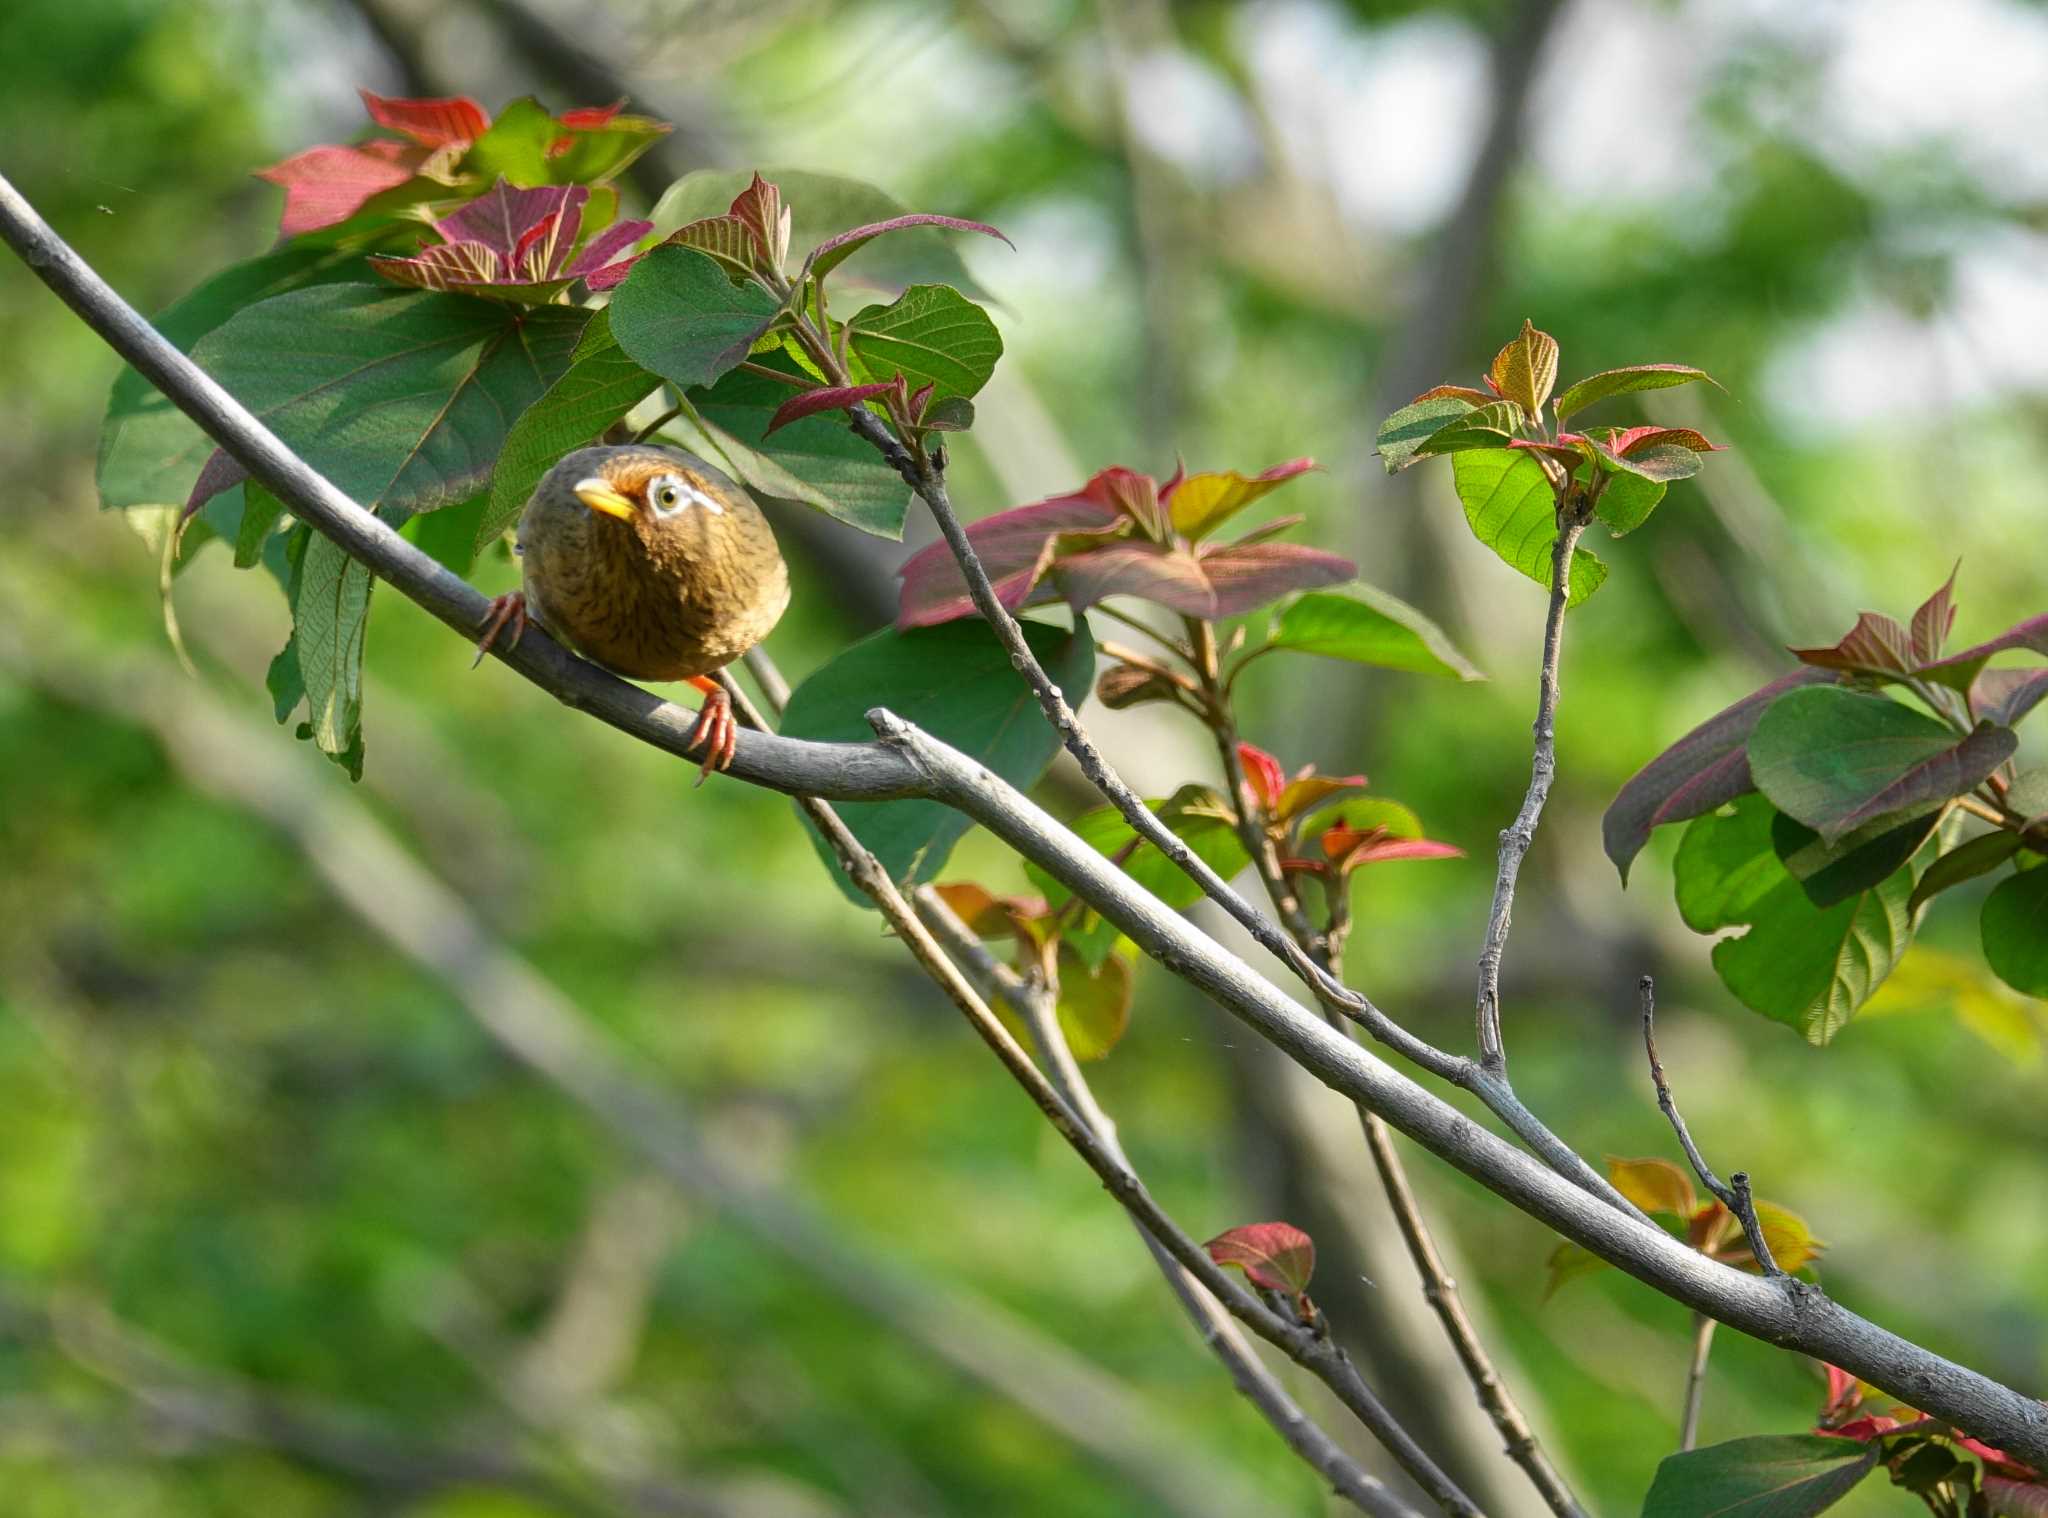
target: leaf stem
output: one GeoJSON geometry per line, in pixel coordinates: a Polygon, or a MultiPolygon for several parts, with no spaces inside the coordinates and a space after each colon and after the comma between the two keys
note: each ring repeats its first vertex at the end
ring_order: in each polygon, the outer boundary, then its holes
{"type": "Polygon", "coordinates": [[[1717,1321],[1703,1313],[1695,1313],[1692,1355],[1689,1364],[1681,1417],[1679,1451],[1691,1451],[1696,1447],[1706,1374],[1717,1321]]]}

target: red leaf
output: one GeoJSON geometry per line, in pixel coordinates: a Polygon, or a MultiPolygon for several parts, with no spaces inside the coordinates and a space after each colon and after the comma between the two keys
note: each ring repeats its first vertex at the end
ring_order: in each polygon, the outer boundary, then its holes
{"type": "Polygon", "coordinates": [[[1315,1247],[1309,1235],[1291,1224],[1276,1221],[1235,1227],[1208,1241],[1204,1247],[1217,1265],[1241,1267],[1251,1283],[1268,1290],[1286,1293],[1301,1299],[1314,1271],[1315,1247]]]}
{"type": "MultiPolygon", "coordinates": [[[[1054,498],[989,516],[967,527],[966,533],[1004,606],[1014,609],[1023,604],[1050,566],[1061,538],[1109,535],[1125,529],[1126,519],[1112,506],[1082,493],[1054,498]]],[[[965,582],[947,544],[941,540],[914,554],[897,573],[903,580],[897,626],[905,628],[937,624],[974,613],[965,582]]]]}
{"type": "Polygon", "coordinates": [[[1325,856],[1346,874],[1369,863],[1464,857],[1464,851],[1454,846],[1425,839],[1397,837],[1383,828],[1355,829],[1341,819],[1321,835],[1319,842],[1325,856]]]}
{"type": "Polygon", "coordinates": [[[2003,1518],[2048,1518],[2048,1485],[2030,1481],[2019,1481],[1987,1472],[1982,1479],[1982,1491],[1993,1512],[2003,1518]]]}
{"type": "Polygon", "coordinates": [[[1606,445],[1612,452],[1623,457],[1657,446],[1679,446],[1695,452],[1722,451],[1722,445],[1713,444],[1697,431],[1689,428],[1670,428],[1653,425],[1645,425],[1622,429],[1611,429],[1606,436],[1606,445]]]}
{"type": "Polygon", "coordinates": [[[635,260],[630,258],[617,263],[609,262],[619,253],[630,247],[652,230],[653,222],[638,219],[618,222],[592,238],[560,272],[565,275],[584,278],[592,288],[608,288],[622,280],[635,260]]]}
{"type": "Polygon", "coordinates": [[[1349,560],[1323,551],[1291,543],[1264,542],[1241,546],[1220,547],[1201,555],[1200,564],[1214,591],[1214,609],[1209,615],[1218,619],[1241,615],[1293,591],[1342,583],[1357,578],[1357,567],[1349,560]]]}
{"type": "Polygon", "coordinates": [[[479,104],[465,97],[418,98],[413,99],[380,97],[367,90],[358,91],[371,119],[379,125],[401,133],[416,142],[428,147],[467,145],[482,136],[489,125],[489,117],[479,104]]]}
{"type": "Polygon", "coordinates": [[[1959,690],[1967,690],[1992,655],[2001,652],[2023,649],[2048,656],[2048,613],[2019,623],[1994,639],[1922,667],[1918,672],[1959,690]]]}
{"type": "Polygon", "coordinates": [[[1914,613],[1911,624],[1913,650],[1920,663],[1930,663],[1939,658],[1957,614],[1952,594],[1959,561],[1945,582],[1914,613]]]}
{"type": "Polygon", "coordinates": [[[1245,773],[1247,784],[1263,808],[1270,812],[1276,809],[1287,784],[1284,770],[1275,757],[1247,742],[1238,742],[1237,754],[1245,773]]]}
{"type": "Polygon", "coordinates": [[[1217,616],[1215,591],[1202,563],[1186,552],[1151,542],[1119,541],[1060,558],[1053,567],[1062,597],[1079,612],[1115,595],[1131,595],[1154,602],[1186,616],[1209,618],[1217,616]]]}
{"type": "Polygon", "coordinates": [[[407,183],[428,155],[427,149],[389,140],[375,140],[356,147],[328,145],[312,148],[274,165],[255,171],[255,176],[285,188],[286,196],[279,235],[289,238],[344,222],[375,195],[407,183]]]}
{"type": "Polygon", "coordinates": [[[1836,1366],[1823,1363],[1827,1384],[1827,1398],[1820,1415],[1824,1423],[1838,1420],[1845,1414],[1855,1409],[1862,1399],[1861,1383],[1858,1378],[1836,1366]]]}
{"type": "Polygon", "coordinates": [[[1813,1432],[1825,1436],[1846,1438],[1861,1443],[1873,1442],[1901,1426],[1899,1419],[1886,1415],[1869,1415],[1834,1428],[1818,1427],[1813,1432]]]}
{"type": "Polygon", "coordinates": [[[2048,670],[2026,670],[2000,668],[1983,670],[1973,682],[1968,693],[1971,711],[1979,719],[2010,728],[2048,697],[2048,670]]]}
{"type": "MultiPolygon", "coordinates": [[[[923,226],[931,226],[980,233],[1003,241],[1014,249],[1014,245],[1008,237],[992,226],[964,219],[930,213],[910,213],[844,231],[820,243],[806,261],[821,274],[835,266],[875,237],[894,231],[923,226]],[[827,257],[836,252],[838,257],[827,257]]],[[[736,202],[734,214],[738,214],[736,202]]]]}
{"type": "Polygon", "coordinates": [[[606,126],[623,108],[625,102],[623,98],[608,106],[575,108],[562,112],[557,118],[560,124],[573,130],[594,130],[606,126]]]}
{"type": "Polygon", "coordinates": [[[434,229],[446,243],[474,242],[489,248],[511,265],[536,232],[553,218],[560,243],[572,246],[580,229],[581,212],[590,192],[581,186],[514,187],[501,176],[491,189],[436,223],[434,229]]]}
{"type": "Polygon", "coordinates": [[[1082,489],[1082,493],[1114,507],[1138,523],[1148,537],[1160,537],[1163,523],[1157,482],[1151,477],[1119,466],[1114,466],[1096,473],[1082,489]]]}
{"type": "Polygon", "coordinates": [[[779,271],[787,255],[790,232],[790,213],[783,204],[779,188],[755,172],[749,185],[732,201],[728,214],[744,222],[753,233],[764,260],[779,271]]]}
{"type": "Polygon", "coordinates": [[[781,427],[804,417],[831,410],[849,409],[874,396],[887,393],[897,388],[894,381],[856,386],[822,387],[794,395],[777,409],[764,432],[771,433],[781,427]]]}

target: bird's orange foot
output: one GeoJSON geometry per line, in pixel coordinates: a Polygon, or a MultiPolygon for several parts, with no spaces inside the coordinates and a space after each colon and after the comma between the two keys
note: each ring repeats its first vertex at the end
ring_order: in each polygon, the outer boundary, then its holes
{"type": "Polygon", "coordinates": [[[528,622],[524,595],[515,591],[494,598],[490,603],[489,616],[477,645],[472,667],[476,667],[493,647],[501,632],[509,625],[512,631],[505,647],[509,649],[517,646],[528,622]]]}
{"type": "Polygon", "coordinates": [[[699,676],[688,681],[705,694],[705,698],[685,746],[685,751],[693,751],[701,745],[706,749],[696,784],[700,786],[712,771],[728,768],[736,751],[738,725],[734,716],[730,697],[721,685],[711,678],[699,676]]]}

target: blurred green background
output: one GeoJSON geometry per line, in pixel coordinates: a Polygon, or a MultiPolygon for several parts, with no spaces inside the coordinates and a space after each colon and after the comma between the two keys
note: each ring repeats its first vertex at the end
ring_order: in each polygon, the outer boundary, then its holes
{"type": "MultiPolygon", "coordinates": [[[[1861,1312],[2028,1391],[2048,1391],[2048,1131],[2037,1004],[1980,997],[1865,1015],[1823,1051],[1734,1004],[1671,907],[1665,836],[1622,891],[1599,851],[1597,815],[1623,779],[1673,737],[1869,607],[1905,614],[1961,559],[1959,636],[1972,642],[2043,608],[2048,295],[2048,13],[2013,1],[1277,0],[1273,3],[843,0],[13,0],[0,11],[0,168],[135,305],[150,311],[272,239],[279,194],[247,171],[359,127],[355,89],[592,104],[621,94],[680,125],[639,191],[699,165],[812,167],[877,181],[912,205],[996,222],[1019,244],[966,247],[1010,348],[954,473],[971,515],[1048,494],[1107,464],[1251,469],[1311,453],[1325,468],[1287,491],[1306,532],[1440,619],[1494,680],[1470,687],[1270,660],[1247,682],[1251,735],[1289,762],[1364,771],[1470,857],[1368,872],[1351,974],[1419,1032],[1460,1045],[1497,832],[1526,784],[1540,596],[1467,536],[1444,469],[1385,479],[1369,452],[1377,418],[1428,383],[1471,380],[1525,314],[1561,339],[1566,377],[1647,359],[1701,364],[1726,384],[1644,411],[1734,444],[1607,559],[1614,577],[1570,625],[1558,787],[1525,879],[1503,987],[1521,1092],[1585,1154],[1672,1154],[1634,1038],[1635,977],[1660,976],[1666,1062],[1708,1154],[1812,1221],[1828,1289],[1861,1312]]],[[[180,673],[163,632],[157,550],[93,499],[94,435],[116,363],[24,270],[0,266],[7,549],[0,562],[0,1486],[9,1515],[1072,1514],[1321,1512],[1328,1503],[1199,1347],[1124,1221],[870,916],[845,905],[779,798],[687,771],[550,701],[389,595],[372,616],[362,786],[270,724],[259,676],[287,629],[275,588],[210,548],[176,577],[175,608],[199,675],[180,673]],[[573,1017],[687,1113],[705,1184],[671,1192],[595,1119],[494,1046],[453,990],[369,925],[361,902],[434,935],[434,878],[573,1006],[573,1017]],[[335,826],[280,829],[305,793],[335,826]]],[[[1536,1511],[1435,1338],[1345,1107],[1155,970],[1142,971],[1131,1034],[1094,1076],[1138,1167],[1193,1233],[1286,1216],[1318,1238],[1318,1298],[1381,1386],[1493,1512],[1536,1511]]],[[[1425,1199],[1510,1378],[1596,1511],[1631,1512],[1675,1439],[1689,1315],[1608,1272],[1542,1300],[1549,1237],[1536,1225],[1418,1157],[1425,1199]]],[[[794,678],[887,617],[899,549],[788,521],[797,603],[769,647],[794,678]]],[[[1728,1332],[1716,1343],[1703,1438],[1804,1428],[1821,1398],[1812,1366],[1728,1332]]],[[[1155,709],[1100,718],[1116,757],[1153,792],[1208,772],[1205,744],[1155,709]]],[[[1976,954],[1968,891],[1938,903],[1915,953],[1976,954]]],[[[948,873],[1015,890],[1022,873],[974,837],[948,873]]],[[[1064,813],[1086,804],[1078,777],[1056,769],[1044,793],[1064,813]]],[[[1900,1512],[1912,1499],[1871,1485],[1843,1511],[1900,1512]]]]}

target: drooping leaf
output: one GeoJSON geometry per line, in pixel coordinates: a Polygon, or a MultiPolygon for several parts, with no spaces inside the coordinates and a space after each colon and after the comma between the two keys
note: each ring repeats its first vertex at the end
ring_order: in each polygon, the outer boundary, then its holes
{"type": "Polygon", "coordinates": [[[476,526],[476,547],[479,552],[518,520],[535,485],[563,456],[597,440],[598,435],[645,399],[660,381],[632,361],[611,337],[610,311],[599,311],[590,321],[568,369],[513,424],[491,478],[490,500],[476,526]]]}
{"type": "Polygon", "coordinates": [[[846,329],[850,347],[872,377],[885,380],[900,375],[911,389],[931,384],[937,398],[972,397],[986,383],[1003,351],[1002,336],[985,311],[946,285],[913,285],[888,306],[870,306],[856,314],[846,329]]]}
{"type": "MultiPolygon", "coordinates": [[[[793,691],[780,729],[784,735],[819,741],[872,741],[864,713],[882,705],[1022,789],[1034,784],[1060,748],[1059,736],[1042,715],[1035,697],[988,626],[977,620],[911,630],[886,629],[856,643],[814,673],[793,691]]],[[[839,804],[845,823],[900,884],[931,880],[970,824],[963,814],[934,801],[905,800],[839,804]]],[[[1093,676],[1094,648],[1084,623],[1072,632],[1038,623],[1026,623],[1024,633],[1034,653],[1072,703],[1084,699],[1093,676]]],[[[813,837],[822,855],[832,860],[822,840],[813,837]]]]}
{"type": "MultiPolygon", "coordinates": [[[[1068,824],[1078,838],[1118,862],[1129,877],[1173,909],[1184,909],[1201,897],[1201,887],[1148,842],[1139,842],[1129,823],[1112,807],[1099,807],[1068,824]]],[[[1166,799],[1146,802],[1173,835],[1226,880],[1244,868],[1249,859],[1228,802],[1209,788],[1190,784],[1166,799]]],[[[1082,905],[1064,936],[1086,963],[1096,965],[1113,950],[1121,935],[1114,925],[1082,905]]],[[[1073,898],[1071,892],[1036,866],[1027,863],[1026,870],[1056,913],[1073,898]]]]}
{"type": "Polygon", "coordinates": [[[2025,995],[2048,998],[2048,868],[2019,871],[1993,889],[1982,906],[1980,921],[1982,945],[1986,961],[2003,982],[2025,995]]]}
{"type": "Polygon", "coordinates": [[[1684,920],[1696,933],[1713,934],[1734,926],[1748,931],[1716,942],[1711,958],[1717,972],[1732,993],[1750,1009],[1798,1029],[1812,1044],[1826,1044],[1881,984],[1911,940],[1910,879],[1901,872],[1829,908],[1816,908],[1778,858],[1771,839],[1775,809],[1760,795],[1737,799],[1730,813],[1701,816],[1690,824],[1680,846],[1675,869],[1677,902],[1684,920]]]}
{"type": "Polygon", "coordinates": [[[355,779],[361,778],[361,674],[368,603],[373,582],[369,570],[324,536],[314,534],[307,542],[294,604],[294,641],[307,704],[312,739],[322,751],[343,764],[355,779]]]}
{"type": "MultiPolygon", "coordinates": [[[[1129,521],[1099,486],[1100,475],[1081,491],[997,513],[968,525],[966,533],[1004,606],[1014,609],[1024,604],[1049,568],[1062,538],[1103,538],[1128,530],[1129,521]]],[[[913,555],[898,572],[903,581],[897,624],[904,627],[930,625],[973,614],[974,607],[958,565],[945,542],[938,542],[913,555]]]]}
{"type": "Polygon", "coordinates": [[[1491,382],[1500,395],[1532,417],[1540,412],[1555,384],[1559,355],[1558,343],[1550,334],[1535,328],[1526,318],[1520,333],[1498,352],[1489,370],[1491,382]]]}
{"type": "Polygon", "coordinates": [[[1176,686],[1173,681],[1149,669],[1125,663],[1111,663],[1099,676],[1096,687],[1096,699],[1111,710],[1122,710],[1157,701],[1175,699],[1176,686]]]}
{"type": "Polygon", "coordinates": [[[1128,1028],[1133,994],[1133,970],[1126,958],[1113,954],[1091,966],[1071,945],[1061,943],[1058,962],[1058,993],[1054,1010],[1074,1058],[1085,1062],[1103,1059],[1114,1049],[1128,1028]]]}
{"type": "MultiPolygon", "coordinates": [[[[1524,452],[1502,448],[1455,454],[1453,461],[1455,486],[1475,536],[1514,568],[1544,587],[1550,584],[1552,548],[1558,538],[1555,499],[1542,467],[1524,452]]],[[[1568,608],[1579,605],[1606,580],[1606,566],[1583,548],[1575,549],[1568,576],[1568,608]]]]}
{"type": "Polygon", "coordinates": [[[1235,514],[1288,481],[1314,468],[1313,459],[1300,458],[1277,465],[1251,477],[1235,471],[1207,472],[1176,476],[1159,490],[1160,503],[1175,530],[1197,541],[1219,528],[1235,514]]]}
{"type": "Polygon", "coordinates": [[[252,480],[244,484],[245,504],[234,543],[234,563],[236,568],[249,568],[261,562],[265,546],[273,530],[284,513],[284,504],[261,484],[252,480]]]}
{"type": "Polygon", "coordinates": [[[1816,907],[1829,907],[1877,884],[1905,865],[1926,843],[1940,823],[1944,811],[1938,803],[1927,803],[1907,814],[1886,816],[1859,826],[1830,844],[1799,821],[1780,813],[1773,823],[1773,845],[1780,859],[1816,907]]]}
{"type": "Polygon", "coordinates": [[[2021,835],[2008,831],[1994,831],[1969,840],[1942,854],[1930,864],[1915,887],[1909,902],[1910,909],[1916,912],[1924,903],[1940,893],[1986,874],[2011,858],[2022,846],[2021,835]]]}
{"type": "Polygon", "coordinates": [[[1652,364],[1627,367],[1601,372],[1573,384],[1556,397],[1555,412],[1559,421],[1599,400],[1618,394],[1673,387],[1699,380],[1713,383],[1704,371],[1689,366],[1673,364],[1652,364]]]}
{"type": "Polygon", "coordinates": [[[821,280],[833,269],[877,237],[923,227],[975,232],[1003,241],[1014,250],[1015,246],[1005,234],[988,224],[932,213],[907,213],[839,232],[821,242],[806,260],[812,276],[821,280]]]}
{"type": "MultiPolygon", "coordinates": [[[[103,509],[185,503],[203,464],[216,449],[211,439],[134,369],[124,366],[112,387],[100,437],[96,479],[103,509]]],[[[292,246],[231,266],[212,277],[155,317],[153,325],[175,346],[188,353],[205,336],[245,308],[277,295],[314,285],[352,282],[378,288],[376,278],[361,255],[317,246],[292,246]]]]}
{"type": "Polygon", "coordinates": [[[1999,767],[2017,748],[2012,730],[1983,724],[1961,739],[1944,723],[1885,697],[1832,686],[1787,692],[1762,715],[1748,741],[1747,752],[1755,783],[1779,809],[1814,828],[1829,845],[1872,819],[1967,793],[1999,767]]]}
{"type": "Polygon", "coordinates": [[[1454,647],[1442,630],[1416,608],[1361,581],[1334,590],[1305,594],[1289,604],[1273,622],[1268,645],[1380,667],[1467,681],[1483,680],[1485,676],[1454,647]]]}
{"type": "MultiPolygon", "coordinates": [[[[803,260],[820,244],[848,230],[908,216],[908,209],[874,186],[859,181],[796,169],[767,169],[762,174],[780,187],[783,203],[792,211],[790,258],[803,260]]],[[[961,260],[945,227],[913,226],[865,241],[838,266],[840,279],[895,292],[917,283],[944,283],[970,297],[983,294],[961,260]]],[[[730,203],[747,188],[751,177],[745,172],[706,170],[689,174],[668,188],[651,214],[657,230],[666,233],[694,221],[727,213],[730,203]]]]}
{"type": "Polygon", "coordinates": [[[1278,1221],[1235,1227],[1205,1242],[1204,1248],[1218,1265],[1240,1267],[1255,1286],[1303,1299],[1314,1270],[1316,1249],[1310,1236],[1293,1225],[1278,1221]]]}
{"type": "Polygon", "coordinates": [[[1626,884],[1630,866],[1656,826],[1701,816],[1754,790],[1745,745],[1765,710],[1784,692],[1802,686],[1826,683],[1832,678],[1821,670],[1803,669],[1780,678],[1714,716],[1685,735],[1631,778],[1608,807],[1602,822],[1604,848],[1626,884]]]}
{"type": "Polygon", "coordinates": [[[608,309],[613,339],[637,364],[682,388],[711,385],[748,356],[749,349],[774,320],[779,308],[774,298],[756,285],[735,285],[713,258],[693,248],[665,244],[644,255],[613,295],[608,309]]]}
{"type": "Polygon", "coordinates": [[[332,283],[279,295],[247,307],[199,342],[193,357],[318,471],[359,502],[416,513],[464,502],[486,485],[511,423],[565,371],[589,313],[565,307],[520,308],[458,296],[332,283]]]}
{"type": "Polygon", "coordinates": [[[1642,1509],[1642,1518],[1807,1518],[1832,1506],[1874,1469],[1883,1451],[1880,1445],[1821,1435],[1767,1435],[1736,1440],[1667,1456],[1660,1464],[1642,1509]]]}
{"type": "Polygon", "coordinates": [[[1688,1221],[1698,1209],[1699,1204],[1692,1177],[1669,1160],[1654,1157],[1637,1159],[1609,1157],[1607,1164],[1609,1179],[1623,1196],[1646,1212],[1671,1214],[1688,1221]]]}
{"type": "Polygon", "coordinates": [[[2048,670],[2026,670],[2002,668],[1986,668],[1978,674],[1969,689],[1970,708],[1979,719],[2010,727],[2017,724],[2048,696],[2048,670]]]}
{"type": "Polygon", "coordinates": [[[1376,439],[1376,449],[1390,474],[1397,472],[1415,461],[1423,444],[1454,420],[1475,411],[1475,403],[1460,394],[1438,394],[1434,392],[1390,415],[1380,426],[1376,439]]]}
{"type": "MultiPolygon", "coordinates": [[[[689,436],[686,425],[677,426],[685,445],[699,452],[722,454],[734,475],[758,494],[799,502],[869,534],[894,540],[902,536],[910,494],[903,480],[864,440],[853,434],[841,418],[822,414],[787,424],[770,436],[767,427],[793,389],[764,376],[736,369],[709,389],[693,393],[697,419],[713,428],[713,436],[689,436]]],[[[766,368],[796,375],[795,365],[782,356],[765,355],[756,361],[766,368]]]]}

